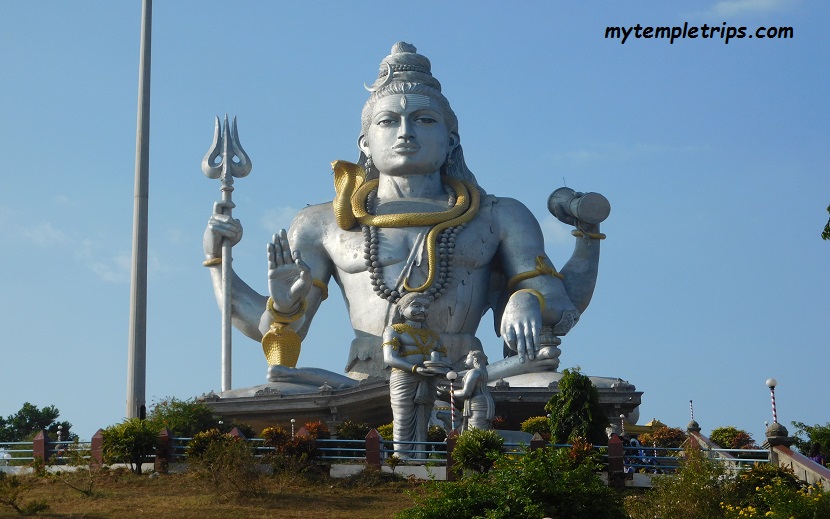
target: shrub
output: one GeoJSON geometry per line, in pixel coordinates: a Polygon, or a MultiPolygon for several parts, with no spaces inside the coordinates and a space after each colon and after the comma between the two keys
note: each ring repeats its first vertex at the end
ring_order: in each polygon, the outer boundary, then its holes
{"type": "Polygon", "coordinates": [[[550,422],[546,416],[537,416],[535,417],[531,417],[521,423],[520,428],[521,431],[531,434],[538,434],[547,441],[550,441],[551,437],[551,433],[550,422]]]}
{"type": "Polygon", "coordinates": [[[34,515],[49,508],[47,503],[39,500],[25,501],[25,495],[32,489],[33,479],[31,476],[21,476],[8,474],[4,472],[0,472],[0,504],[10,508],[20,515],[34,515]]]}
{"type": "Polygon", "coordinates": [[[377,427],[376,430],[384,440],[389,441],[393,440],[393,423],[388,423],[390,424],[385,424],[377,427]]]}
{"type": "Polygon", "coordinates": [[[259,495],[264,492],[260,474],[258,470],[258,461],[254,454],[254,449],[242,438],[213,429],[195,434],[189,445],[188,458],[189,471],[196,480],[207,483],[211,489],[221,497],[231,494],[242,497],[259,495]]]}
{"type": "Polygon", "coordinates": [[[820,485],[808,488],[795,489],[780,478],[776,478],[770,483],[757,489],[754,504],[734,505],[723,503],[724,516],[728,519],[810,519],[830,517],[830,493],[824,492],[820,485]]]}
{"type": "Polygon", "coordinates": [[[687,438],[687,434],[682,429],[667,426],[663,426],[650,433],[644,433],[639,435],[638,439],[641,444],[645,446],[655,446],[661,448],[679,448],[683,446],[687,438]]]}
{"type": "Polygon", "coordinates": [[[609,422],[599,404],[599,399],[597,390],[588,377],[575,369],[565,369],[558,385],[560,391],[553,395],[544,408],[550,415],[551,439],[556,443],[569,443],[575,436],[587,438],[589,442],[599,445],[604,445],[608,442],[605,430],[609,422]]]}
{"type": "Polygon", "coordinates": [[[125,463],[130,465],[132,471],[136,474],[141,474],[141,466],[147,457],[155,454],[156,450],[160,448],[159,434],[160,428],[156,422],[149,420],[142,420],[138,418],[131,418],[119,424],[108,427],[102,431],[103,439],[103,457],[109,463],[125,463]]]}
{"type": "Polygon", "coordinates": [[[281,426],[270,426],[262,430],[260,436],[264,441],[265,446],[280,450],[290,437],[288,433],[281,426]]]}
{"type": "Polygon", "coordinates": [[[475,518],[502,519],[537,519],[543,517],[558,519],[625,519],[621,500],[613,490],[606,486],[587,464],[572,468],[566,449],[543,448],[509,461],[503,457],[488,474],[473,474],[457,482],[434,482],[427,485],[427,493],[417,498],[415,506],[396,515],[400,519],[471,519],[475,518]]]}
{"type": "Polygon", "coordinates": [[[460,471],[467,470],[479,473],[485,473],[489,471],[497,460],[502,456],[503,439],[496,431],[476,429],[470,429],[461,434],[457,439],[456,444],[452,453],[452,458],[456,469],[460,471]]]}
{"type": "Polygon", "coordinates": [[[750,434],[743,430],[731,426],[714,428],[709,437],[714,443],[725,449],[759,449],[750,434]]]}
{"type": "Polygon", "coordinates": [[[509,427],[505,418],[501,416],[496,416],[493,420],[491,425],[494,430],[507,430],[509,427]]]}
{"type": "Polygon", "coordinates": [[[371,428],[368,423],[362,422],[345,421],[336,427],[336,434],[339,439],[356,440],[364,440],[371,428]]]}
{"type": "Polygon", "coordinates": [[[200,432],[220,427],[219,419],[213,416],[213,412],[207,405],[194,399],[184,400],[169,397],[154,404],[147,419],[158,423],[159,429],[166,428],[173,432],[174,436],[191,438],[200,432]]]}
{"type": "Polygon", "coordinates": [[[428,429],[427,440],[429,442],[443,442],[447,439],[447,434],[445,430],[441,427],[436,425],[430,425],[428,429]]]}
{"type": "Polygon", "coordinates": [[[704,457],[700,449],[693,448],[688,450],[686,456],[675,475],[654,477],[652,490],[645,494],[626,497],[626,509],[631,519],[669,518],[674,519],[715,519],[725,516],[720,504],[726,501],[729,494],[729,481],[725,476],[723,467],[715,464],[704,457]]]}
{"type": "Polygon", "coordinates": [[[310,436],[317,439],[329,439],[331,436],[330,431],[325,422],[319,421],[309,422],[304,425],[310,436]]]}
{"type": "Polygon", "coordinates": [[[782,467],[769,463],[760,463],[747,470],[742,472],[734,479],[728,502],[734,505],[764,507],[764,501],[761,490],[775,483],[786,486],[795,491],[806,488],[806,484],[797,478],[793,470],[787,467],[782,467]]]}

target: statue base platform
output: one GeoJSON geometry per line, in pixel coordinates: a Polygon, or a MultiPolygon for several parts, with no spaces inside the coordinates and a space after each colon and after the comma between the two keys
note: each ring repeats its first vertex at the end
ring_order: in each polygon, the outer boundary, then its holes
{"type": "MultiPolygon", "coordinates": [[[[298,427],[307,422],[321,420],[332,428],[343,421],[364,422],[377,426],[392,423],[388,381],[380,379],[366,379],[353,386],[335,389],[325,383],[314,392],[299,393],[282,391],[279,384],[266,384],[217,394],[212,392],[198,398],[224,418],[247,424],[257,431],[272,425],[290,426],[291,419],[295,419],[298,427]]],[[[562,375],[556,371],[524,374],[493,381],[489,384],[496,406],[496,415],[504,418],[509,429],[518,430],[521,423],[528,418],[547,414],[543,408],[553,394],[558,393],[558,382],[562,375]]],[[[643,392],[636,390],[635,386],[619,378],[590,377],[598,389],[600,403],[611,424],[618,424],[620,415],[625,415],[627,423],[636,424],[643,392]]]]}

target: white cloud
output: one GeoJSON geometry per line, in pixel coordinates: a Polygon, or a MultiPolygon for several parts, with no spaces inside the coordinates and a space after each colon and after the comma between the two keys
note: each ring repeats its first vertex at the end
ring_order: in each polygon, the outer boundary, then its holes
{"type": "Polygon", "coordinates": [[[20,235],[24,238],[39,246],[49,246],[66,244],[70,241],[70,237],[65,233],[56,227],[50,222],[46,222],[27,228],[26,227],[20,228],[20,235]]]}
{"type": "Polygon", "coordinates": [[[71,199],[66,195],[61,194],[53,196],[53,203],[54,201],[57,205],[66,206],[70,206],[71,204],[71,199]]]}
{"type": "Polygon", "coordinates": [[[287,229],[299,211],[297,208],[289,206],[284,206],[267,210],[260,219],[260,225],[268,232],[272,234],[277,232],[282,228],[287,229]]]}
{"type": "Polygon", "coordinates": [[[784,10],[796,4],[798,0],[724,0],[717,3],[710,9],[709,14],[715,16],[738,16],[752,14],[765,13],[784,10]]]}
{"type": "Polygon", "coordinates": [[[565,244],[573,244],[573,239],[570,233],[571,227],[561,222],[553,216],[547,216],[539,222],[543,233],[546,247],[550,255],[553,248],[557,248],[565,244]]]}
{"type": "Polygon", "coordinates": [[[129,282],[131,270],[131,258],[129,254],[123,253],[111,256],[107,256],[100,254],[100,248],[98,244],[92,240],[87,239],[81,241],[75,252],[75,256],[80,260],[91,270],[104,281],[112,283],[124,283],[129,282]]]}

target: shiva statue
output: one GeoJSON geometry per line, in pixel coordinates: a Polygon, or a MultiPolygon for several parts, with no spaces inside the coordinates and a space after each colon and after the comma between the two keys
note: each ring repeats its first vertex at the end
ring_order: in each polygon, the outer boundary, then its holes
{"type": "MultiPolygon", "coordinates": [[[[462,368],[469,353],[484,349],[475,334],[483,315],[492,308],[497,334],[503,339],[505,356],[487,367],[490,381],[517,375],[555,371],[559,363],[559,339],[575,325],[590,302],[596,282],[601,238],[599,223],[605,218],[582,219],[574,209],[582,195],[566,189],[565,199],[549,199],[549,208],[562,222],[575,226],[576,246],[570,259],[558,272],[545,252],[540,224],[526,206],[514,199],[494,196],[484,191],[466,164],[462,150],[458,121],[431,70],[431,62],[411,45],[399,41],[383,61],[362,112],[358,163],[333,161],[335,195],[332,202],[306,207],[297,214],[288,231],[280,230],[267,245],[268,295],[259,294],[234,273],[232,277],[232,323],[247,336],[261,343],[269,363],[268,380],[284,394],[309,392],[326,383],[336,388],[356,386],[364,378],[390,379],[389,366],[401,369],[395,356],[386,354],[384,333],[404,295],[417,292],[431,307],[422,324],[437,334],[445,358],[455,369],[462,368]],[[345,298],[354,334],[343,375],[316,368],[296,368],[297,352],[333,279],[345,298]]],[[[242,224],[228,214],[229,204],[217,202],[204,235],[204,252],[218,301],[222,301],[221,244],[225,238],[234,246],[242,237],[242,224]]],[[[418,375],[429,376],[419,367],[418,375]]]]}

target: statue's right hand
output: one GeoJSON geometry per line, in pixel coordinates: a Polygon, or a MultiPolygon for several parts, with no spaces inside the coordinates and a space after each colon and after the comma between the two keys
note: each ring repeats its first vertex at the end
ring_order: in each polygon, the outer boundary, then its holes
{"type": "Polygon", "coordinates": [[[223,239],[227,238],[233,247],[242,239],[243,229],[239,220],[233,218],[225,213],[225,209],[231,209],[236,205],[232,202],[223,202],[221,201],[214,204],[214,211],[210,218],[204,235],[203,242],[204,251],[207,256],[214,257],[221,257],[221,247],[223,239]]]}
{"type": "Polygon", "coordinates": [[[291,251],[286,231],[282,229],[279,234],[273,235],[273,240],[267,244],[268,268],[268,279],[269,293],[274,302],[275,309],[282,313],[291,313],[296,310],[301,302],[308,294],[313,284],[310,268],[302,261],[300,251],[291,251]]]}

